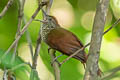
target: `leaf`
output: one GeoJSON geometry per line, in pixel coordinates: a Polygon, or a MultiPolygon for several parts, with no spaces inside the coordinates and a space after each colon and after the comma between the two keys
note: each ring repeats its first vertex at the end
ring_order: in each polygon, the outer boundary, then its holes
{"type": "Polygon", "coordinates": [[[30,75],[30,80],[40,80],[37,72],[36,69],[32,69],[30,75]]]}
{"type": "Polygon", "coordinates": [[[14,75],[21,80],[29,80],[29,78],[26,72],[30,72],[30,70],[28,66],[24,66],[24,65],[19,67],[19,65],[26,63],[19,57],[17,55],[14,62],[13,60],[13,63],[11,63],[12,55],[12,53],[8,53],[4,58],[4,59],[1,60],[2,55],[6,52],[2,51],[4,50],[0,50],[0,59],[1,63],[0,64],[0,68],[2,69],[6,68],[7,69],[11,69],[14,75]],[[13,69],[14,69],[14,70],[13,71],[13,69]]]}
{"type": "Polygon", "coordinates": [[[78,11],[78,10],[83,11],[81,10],[86,11],[91,10],[95,10],[96,5],[97,1],[98,0],[69,0],[67,1],[71,4],[74,9],[78,11]],[[87,5],[87,6],[86,7],[86,5],[87,5]]]}
{"type": "Polygon", "coordinates": [[[69,3],[75,8],[77,8],[77,5],[76,5],[78,2],[78,0],[68,0],[69,3]]]}
{"type": "Polygon", "coordinates": [[[120,18],[120,0],[110,0],[110,5],[114,14],[114,15],[117,19],[120,18]]]}

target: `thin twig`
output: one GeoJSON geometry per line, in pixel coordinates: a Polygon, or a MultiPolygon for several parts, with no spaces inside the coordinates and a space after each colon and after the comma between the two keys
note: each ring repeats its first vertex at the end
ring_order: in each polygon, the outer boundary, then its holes
{"type": "Polygon", "coordinates": [[[19,40],[24,33],[26,31],[30,24],[34,19],[37,15],[42,7],[47,4],[45,3],[47,2],[42,2],[38,7],[36,10],[33,14],[31,18],[30,19],[23,28],[20,33],[17,37],[16,39],[11,45],[8,49],[4,54],[1,59],[3,59],[8,53],[15,45],[19,40]]]}
{"type": "Polygon", "coordinates": [[[38,56],[39,54],[40,49],[41,45],[41,35],[39,35],[37,41],[36,48],[35,49],[35,53],[33,59],[32,68],[35,69],[36,69],[38,56]]]}
{"type": "MultiPolygon", "coordinates": [[[[32,41],[28,30],[26,30],[26,38],[29,45],[30,52],[32,60],[33,62],[33,52],[32,41]]],[[[25,16],[23,16],[23,21],[25,25],[27,22],[25,16]]]]}
{"type": "Polygon", "coordinates": [[[15,59],[17,50],[18,42],[18,40],[15,45],[13,54],[12,57],[11,62],[12,64],[15,59]]]}
{"type": "Polygon", "coordinates": [[[33,51],[32,42],[29,31],[27,29],[26,33],[26,37],[29,47],[32,60],[33,62],[33,51]]]}
{"type": "MultiPolygon", "coordinates": [[[[37,75],[38,80],[39,80],[38,73],[36,69],[37,65],[37,61],[40,50],[41,44],[41,36],[40,31],[38,37],[37,41],[34,55],[32,61],[32,67],[30,76],[30,80],[33,80],[35,75],[37,75]],[[35,73],[35,74],[34,75],[34,73],[35,73]]],[[[44,2],[44,1],[43,0],[43,2],[44,2]]],[[[38,2],[38,4],[39,4],[39,3],[38,2]]]]}
{"type": "Polygon", "coordinates": [[[36,45],[34,57],[33,55],[32,66],[30,77],[30,80],[33,80],[35,75],[36,77],[37,75],[38,80],[40,80],[39,75],[38,77],[38,73],[36,69],[37,65],[37,61],[40,50],[41,44],[41,38],[40,31],[39,33],[36,45]]]}
{"type": "Polygon", "coordinates": [[[12,5],[13,1],[14,0],[9,0],[7,4],[4,8],[0,14],[0,19],[4,16],[10,6],[12,5]]]}
{"type": "Polygon", "coordinates": [[[102,34],[104,35],[105,34],[118,24],[120,22],[120,18],[113,24],[111,24],[113,25],[102,34]]]}
{"type": "Polygon", "coordinates": [[[53,0],[49,0],[47,5],[46,6],[46,13],[49,14],[50,12],[51,7],[53,2],[53,0]]]}
{"type": "Polygon", "coordinates": [[[15,66],[10,69],[7,70],[9,71],[13,71],[23,66],[27,65],[29,64],[23,63],[20,64],[15,66]]]}
{"type": "Polygon", "coordinates": [[[18,10],[18,25],[16,37],[19,33],[20,35],[22,21],[23,20],[24,12],[24,8],[25,0],[18,0],[19,9],[18,10]]]}
{"type": "Polygon", "coordinates": [[[100,80],[107,80],[114,76],[116,73],[120,71],[120,66],[119,66],[115,68],[114,68],[111,70],[107,72],[106,71],[106,75],[104,72],[104,76],[102,76],[100,80]]]}
{"type": "MultiPolygon", "coordinates": [[[[20,33],[20,32],[22,25],[21,27],[22,21],[22,19],[24,14],[23,10],[24,12],[24,8],[25,0],[20,0],[22,1],[18,0],[19,7],[18,12],[18,26],[15,38],[15,40],[20,33]]],[[[17,49],[18,43],[18,41],[15,45],[14,50],[13,56],[12,57],[11,62],[12,64],[15,59],[17,49]]]]}
{"type": "MultiPolygon", "coordinates": [[[[55,61],[52,65],[54,70],[55,76],[55,80],[60,80],[60,73],[59,64],[55,61]]],[[[52,62],[55,58],[56,57],[55,54],[56,51],[52,49],[50,49],[49,53],[51,57],[51,60],[52,62]]]]}

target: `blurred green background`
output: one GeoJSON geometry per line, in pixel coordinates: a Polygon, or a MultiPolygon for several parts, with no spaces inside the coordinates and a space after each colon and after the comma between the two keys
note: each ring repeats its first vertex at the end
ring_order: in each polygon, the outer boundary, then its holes
{"type": "MultiPolygon", "coordinates": [[[[65,28],[76,34],[79,39],[81,40],[84,45],[90,42],[91,36],[92,27],[94,19],[95,12],[97,3],[97,0],[54,0],[51,11],[51,15],[52,15],[56,17],[60,25],[65,28]]],[[[118,24],[118,25],[105,35],[103,38],[100,55],[100,59],[99,64],[103,72],[105,72],[111,69],[120,65],[120,24],[118,24]]],[[[1,20],[0,18],[0,49],[5,50],[7,50],[10,45],[14,40],[15,34],[17,30],[18,16],[18,5],[16,0],[14,0],[13,4],[9,9],[6,14],[1,20]]],[[[38,61],[37,69],[39,76],[41,80],[54,80],[55,78],[54,79],[53,69],[50,64],[50,57],[47,50],[48,46],[43,42],[42,41],[42,46],[40,51],[40,55],[38,61]]],[[[60,69],[61,69],[61,80],[81,80],[83,79],[84,71],[83,65],[78,61],[74,59],[70,59],[70,60],[63,64],[60,69]]],[[[110,0],[110,4],[108,12],[107,19],[105,27],[105,30],[111,26],[116,20],[120,18],[120,0],[110,0]]],[[[28,44],[26,38],[26,34],[24,34],[20,40],[19,42],[18,49],[18,56],[19,56],[26,62],[31,62],[31,58],[29,49],[28,44]]],[[[33,49],[35,49],[37,37],[39,32],[40,27],[40,23],[35,21],[33,21],[30,25],[28,30],[30,34],[32,41],[33,49]]],[[[37,0],[26,0],[24,11],[25,18],[28,20],[34,12],[37,7],[37,0]]],[[[0,12],[2,11],[8,0],[0,0],[0,12]]],[[[108,80],[120,80],[120,72],[119,72],[112,78],[108,80]]],[[[42,16],[40,12],[35,19],[42,19],[42,16]]],[[[68,56],[63,56],[59,58],[59,62],[63,60],[68,56]]],[[[1,68],[0,73],[0,80],[1,80],[3,72],[1,68]]],[[[62,53],[57,52],[56,54],[57,56],[61,54],[62,53]]],[[[17,80],[21,80],[20,76],[18,76],[17,80]]],[[[87,53],[89,48],[89,46],[86,50],[87,53]]],[[[21,71],[18,75],[22,74],[22,72],[21,71]]],[[[27,80],[27,78],[24,79],[27,80]]]]}

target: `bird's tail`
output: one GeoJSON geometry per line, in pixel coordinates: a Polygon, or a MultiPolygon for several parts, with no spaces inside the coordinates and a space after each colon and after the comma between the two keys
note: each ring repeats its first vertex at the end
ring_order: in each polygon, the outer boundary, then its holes
{"type": "Polygon", "coordinates": [[[81,62],[83,65],[85,69],[86,66],[86,62],[88,57],[86,53],[83,51],[80,52],[76,55],[73,57],[75,58],[81,62]]]}

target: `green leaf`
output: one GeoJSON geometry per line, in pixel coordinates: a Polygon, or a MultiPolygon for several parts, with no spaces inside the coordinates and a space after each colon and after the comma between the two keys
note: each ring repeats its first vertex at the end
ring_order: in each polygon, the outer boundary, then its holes
{"type": "Polygon", "coordinates": [[[0,69],[4,69],[4,68],[8,69],[13,72],[14,75],[21,80],[29,80],[29,78],[26,72],[30,72],[30,70],[28,66],[26,65],[25,67],[25,62],[18,56],[16,56],[15,61],[14,59],[13,63],[11,63],[12,55],[12,53],[9,53],[1,60],[2,56],[5,52],[2,50],[0,50],[0,59],[1,63],[0,64],[0,69]]]}
{"type": "Polygon", "coordinates": [[[68,0],[69,3],[75,8],[77,8],[77,5],[76,5],[78,2],[78,0],[68,0]]]}
{"type": "Polygon", "coordinates": [[[40,80],[37,72],[36,69],[32,69],[30,75],[30,80],[40,80]]]}
{"type": "Polygon", "coordinates": [[[120,0],[110,0],[110,5],[114,14],[114,15],[117,19],[120,18],[120,0]]]}

